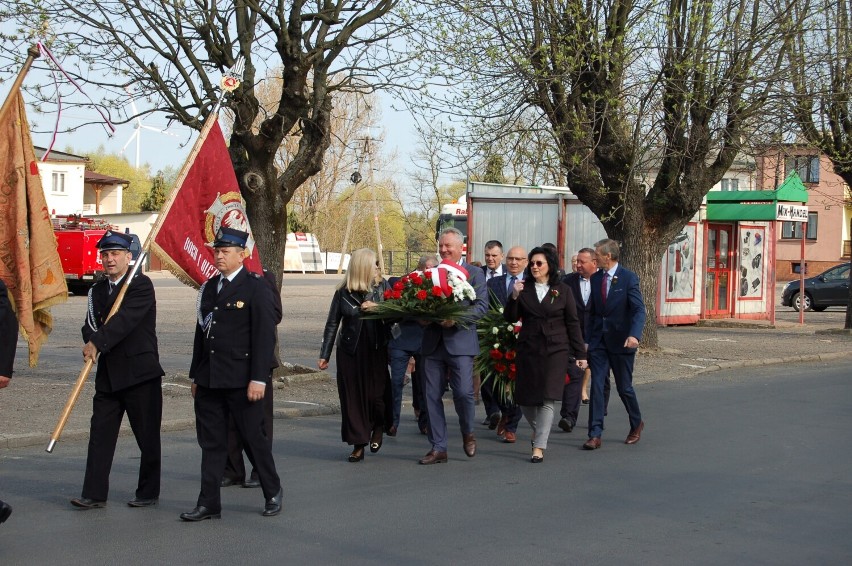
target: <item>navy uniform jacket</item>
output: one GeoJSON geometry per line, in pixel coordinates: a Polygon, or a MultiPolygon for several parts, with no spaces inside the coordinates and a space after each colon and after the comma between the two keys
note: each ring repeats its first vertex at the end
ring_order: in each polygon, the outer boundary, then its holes
{"type": "Polygon", "coordinates": [[[95,385],[97,392],[116,392],[149,380],[162,377],[164,372],[159,362],[156,328],[156,303],[153,284],[145,274],[137,273],[127,290],[119,309],[109,322],[104,323],[128,274],[120,280],[113,293],[109,292],[109,280],[105,278],[97,282],[90,288],[88,296],[88,310],[82,333],[84,343],[91,341],[97,348],[99,352],[95,385]]]}
{"type": "Polygon", "coordinates": [[[275,358],[276,326],[276,307],[271,287],[262,277],[243,268],[223,291],[217,294],[221,275],[213,276],[199,290],[199,303],[193,353],[189,376],[194,383],[209,388],[246,388],[251,380],[269,383],[272,371],[277,365],[275,358]]]}
{"type": "Polygon", "coordinates": [[[0,375],[11,378],[12,374],[18,335],[18,322],[8,297],[7,288],[4,282],[0,279],[0,375]]]}

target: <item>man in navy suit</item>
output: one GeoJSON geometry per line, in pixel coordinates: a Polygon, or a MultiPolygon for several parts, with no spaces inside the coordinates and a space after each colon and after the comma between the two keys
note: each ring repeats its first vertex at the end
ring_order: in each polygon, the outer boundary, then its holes
{"type": "Polygon", "coordinates": [[[632,376],[635,357],[646,316],[637,275],[619,265],[620,248],[617,242],[607,239],[595,243],[595,254],[600,271],[591,276],[591,291],[589,319],[591,327],[588,333],[591,374],[591,392],[588,439],[582,447],[588,451],[600,448],[604,417],[604,383],[611,368],[614,376],[617,391],[628,413],[630,425],[630,431],[625,441],[626,445],[639,442],[644,425],[632,381],[632,376]]]}
{"type": "Polygon", "coordinates": [[[425,326],[421,351],[424,363],[426,409],[429,421],[428,438],[433,448],[418,462],[423,465],[428,465],[447,462],[447,427],[442,398],[448,378],[452,390],[455,409],[458,416],[463,439],[464,453],[472,458],[477,450],[473,429],[475,413],[473,382],[473,360],[480,351],[475,321],[484,316],[487,309],[487,297],[483,271],[470,264],[461,262],[464,238],[461,232],[453,227],[443,230],[439,239],[439,254],[442,260],[456,263],[468,272],[468,282],[475,288],[476,300],[468,301],[474,321],[466,328],[456,325],[452,320],[439,323],[431,323],[425,326]]]}
{"type": "MultiPolygon", "coordinates": [[[[512,289],[516,281],[524,279],[524,271],[527,265],[527,254],[523,247],[515,246],[508,250],[506,273],[488,280],[487,287],[491,308],[498,308],[505,307],[512,289]]],[[[516,432],[522,413],[519,407],[514,404],[509,405],[499,402],[499,407],[502,414],[497,426],[497,434],[507,443],[514,443],[516,439],[516,432]]],[[[487,383],[483,386],[483,390],[487,389],[492,396],[492,383],[487,383]]]]}

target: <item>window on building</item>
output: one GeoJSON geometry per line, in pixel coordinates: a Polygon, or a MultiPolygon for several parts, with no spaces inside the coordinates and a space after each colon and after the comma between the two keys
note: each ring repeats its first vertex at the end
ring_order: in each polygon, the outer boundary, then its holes
{"type": "Polygon", "coordinates": [[[54,193],[63,194],[65,193],[65,172],[53,172],[51,177],[52,187],[51,191],[54,193]]]}
{"type": "MultiPolygon", "coordinates": [[[[784,221],[782,224],[781,239],[801,239],[802,235],[802,222],[796,222],[784,221]]],[[[814,212],[809,212],[807,226],[806,239],[811,240],[817,240],[818,226],[818,213],[814,212]]]]}
{"type": "Polygon", "coordinates": [[[798,174],[803,183],[819,183],[819,165],[820,163],[819,156],[793,156],[786,159],[786,176],[795,170],[798,174]]]}
{"type": "Polygon", "coordinates": [[[733,179],[723,178],[721,181],[721,191],[739,191],[738,183],[738,179],[733,179]]]}

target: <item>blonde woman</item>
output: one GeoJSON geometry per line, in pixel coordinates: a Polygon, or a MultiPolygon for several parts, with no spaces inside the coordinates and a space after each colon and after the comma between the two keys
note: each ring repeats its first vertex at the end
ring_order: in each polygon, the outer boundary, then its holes
{"type": "Polygon", "coordinates": [[[353,446],[348,462],[361,462],[364,458],[364,450],[368,443],[372,453],[378,452],[382,445],[383,432],[392,425],[392,405],[390,376],[388,370],[388,340],[384,322],[362,319],[360,314],[372,308],[383,299],[383,292],[389,287],[379,271],[375,253],[371,249],[362,248],[352,252],[346,275],[336,291],[331,303],[325,329],[318,367],[327,370],[336,335],[337,350],[336,359],[337,383],[342,415],[342,440],[353,446]]]}

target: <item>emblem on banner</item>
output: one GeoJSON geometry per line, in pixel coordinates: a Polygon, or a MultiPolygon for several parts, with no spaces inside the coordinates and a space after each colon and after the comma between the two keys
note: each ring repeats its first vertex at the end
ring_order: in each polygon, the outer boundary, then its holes
{"type": "Polygon", "coordinates": [[[220,227],[231,228],[250,233],[246,247],[249,253],[253,251],[254,243],[246,213],[242,203],[241,195],[237,190],[223,194],[219,194],[206,212],[205,227],[205,238],[207,243],[212,243],[220,227]]]}

